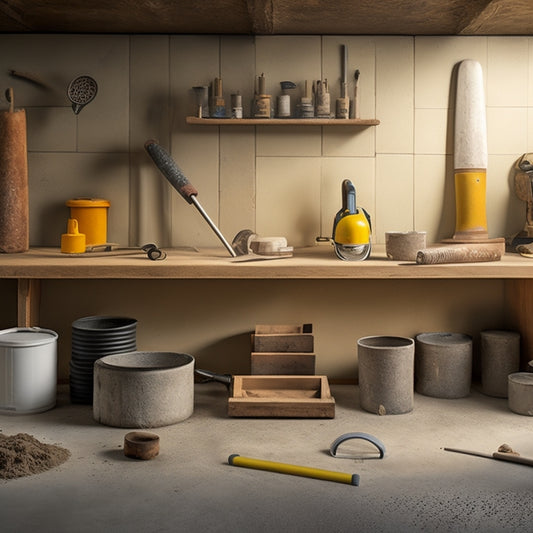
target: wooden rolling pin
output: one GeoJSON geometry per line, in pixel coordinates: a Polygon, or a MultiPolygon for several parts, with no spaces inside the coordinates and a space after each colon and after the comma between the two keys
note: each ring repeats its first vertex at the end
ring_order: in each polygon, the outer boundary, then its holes
{"type": "Polygon", "coordinates": [[[29,249],[29,207],[28,184],[27,148],[26,131],[26,115],[24,109],[15,110],[12,89],[8,89],[6,94],[10,104],[9,110],[0,112],[0,253],[13,253],[24,252],[29,249]]]}
{"type": "Polygon", "coordinates": [[[470,244],[465,246],[459,245],[444,246],[419,250],[416,257],[416,263],[424,265],[434,264],[457,263],[484,262],[497,261],[501,259],[502,253],[497,247],[492,247],[486,244],[474,245],[476,244],[470,244]]]}

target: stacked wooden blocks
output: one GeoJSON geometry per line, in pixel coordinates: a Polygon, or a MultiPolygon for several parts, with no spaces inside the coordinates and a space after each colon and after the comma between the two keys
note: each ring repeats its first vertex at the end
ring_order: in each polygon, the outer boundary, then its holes
{"type": "Polygon", "coordinates": [[[315,364],[314,341],[311,323],[300,326],[257,325],[252,337],[251,376],[233,376],[233,384],[228,402],[228,415],[238,417],[279,417],[302,418],[335,418],[335,400],[331,395],[327,376],[315,376],[315,364]]]}
{"type": "Polygon", "coordinates": [[[315,375],[315,367],[314,339],[312,331],[312,323],[302,325],[257,325],[252,339],[251,370],[251,375],[315,375]]]}

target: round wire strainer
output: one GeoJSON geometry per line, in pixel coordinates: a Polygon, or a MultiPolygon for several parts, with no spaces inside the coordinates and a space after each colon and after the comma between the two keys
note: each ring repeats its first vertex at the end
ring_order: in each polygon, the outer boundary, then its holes
{"type": "Polygon", "coordinates": [[[91,76],[80,76],[71,81],[68,87],[67,92],[69,99],[72,103],[72,107],[75,114],[78,114],[84,106],[91,102],[96,96],[98,88],[96,81],[91,76]]]}

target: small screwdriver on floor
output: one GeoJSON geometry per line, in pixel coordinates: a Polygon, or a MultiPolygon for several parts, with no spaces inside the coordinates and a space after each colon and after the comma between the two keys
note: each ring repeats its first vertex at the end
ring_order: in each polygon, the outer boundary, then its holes
{"type": "Polygon", "coordinates": [[[491,454],[480,452],[461,449],[444,447],[444,450],[447,451],[475,456],[493,459],[521,464],[529,466],[533,466],[533,459],[520,456],[520,455],[512,450],[509,446],[505,444],[499,447],[498,451],[491,454]]]}

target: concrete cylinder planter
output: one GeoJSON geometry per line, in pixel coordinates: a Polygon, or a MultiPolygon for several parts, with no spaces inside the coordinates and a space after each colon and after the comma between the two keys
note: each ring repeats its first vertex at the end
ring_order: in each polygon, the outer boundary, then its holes
{"type": "Polygon", "coordinates": [[[98,422],[110,426],[128,428],[150,428],[170,425],[184,420],[192,415],[194,402],[194,358],[187,354],[167,352],[144,352],[140,351],[110,355],[97,360],[94,367],[93,417],[98,422]]]}
{"type": "Polygon", "coordinates": [[[482,392],[487,395],[496,397],[507,398],[508,394],[508,378],[509,374],[518,372],[520,368],[520,333],[512,331],[489,330],[481,332],[480,336],[481,342],[481,374],[482,392]]]}
{"type": "Polygon", "coordinates": [[[529,416],[533,416],[533,373],[527,372],[519,372],[508,375],[508,405],[510,410],[518,414],[529,416]]]}
{"type": "Polygon", "coordinates": [[[413,410],[414,394],[414,340],[410,338],[390,336],[371,336],[359,339],[357,343],[358,347],[359,382],[361,407],[366,411],[380,415],[408,413],[413,410]]]}
{"type": "Polygon", "coordinates": [[[472,375],[472,339],[469,335],[443,332],[441,333],[424,333],[416,336],[415,374],[416,380],[415,391],[427,396],[449,399],[454,399],[468,396],[470,392],[472,375]]]}

